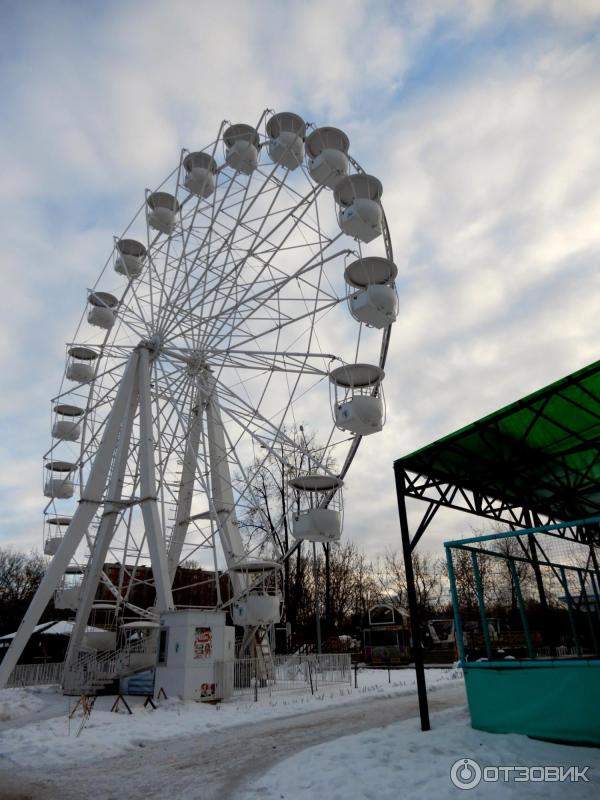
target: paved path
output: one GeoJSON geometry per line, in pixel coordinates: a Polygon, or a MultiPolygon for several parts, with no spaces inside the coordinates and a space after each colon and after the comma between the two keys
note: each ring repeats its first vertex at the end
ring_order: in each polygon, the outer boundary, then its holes
{"type": "MultiPolygon", "coordinates": [[[[190,737],[152,742],[143,748],[115,757],[65,768],[57,763],[55,772],[42,774],[30,769],[24,774],[0,775],[0,800],[155,800],[229,800],[252,779],[267,771],[276,763],[308,747],[344,736],[418,716],[416,694],[386,699],[373,699],[322,710],[275,719],[190,737]]],[[[429,693],[431,712],[465,704],[464,685],[458,683],[429,693]]]]}

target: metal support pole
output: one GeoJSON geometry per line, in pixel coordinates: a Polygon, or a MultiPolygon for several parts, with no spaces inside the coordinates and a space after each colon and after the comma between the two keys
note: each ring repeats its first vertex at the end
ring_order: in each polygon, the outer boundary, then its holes
{"type": "MultiPolygon", "coordinates": [[[[102,571],[119,516],[126,468],[129,454],[132,427],[138,402],[138,394],[135,374],[133,374],[128,391],[127,407],[119,435],[114,464],[107,491],[107,497],[93,547],[81,587],[78,607],[65,658],[66,665],[72,665],[77,659],[98,587],[102,571]]],[[[134,357],[137,366],[137,352],[134,357]]]]}
{"type": "Polygon", "coordinates": [[[174,580],[189,526],[196,475],[198,468],[198,456],[203,424],[203,406],[199,382],[197,378],[190,414],[190,421],[183,460],[176,510],[176,517],[172,535],[168,550],[169,570],[171,585],[174,580]]]}
{"type": "Polygon", "coordinates": [[[133,380],[135,372],[135,359],[131,358],[128,364],[116,394],[112,409],[105,424],[104,431],[79,503],[56,554],[50,563],[0,666],[0,687],[4,686],[18,661],[34,629],[52,596],[70,561],[86,532],[102,500],[128,396],[129,381],[133,380]]]}
{"type": "Polygon", "coordinates": [[[596,615],[599,621],[600,619],[600,592],[597,579],[595,575],[590,573],[590,581],[594,597],[596,610],[596,615]]]}
{"type": "Polygon", "coordinates": [[[446,546],[446,555],[452,604],[454,617],[455,631],[455,641],[459,657],[461,664],[465,662],[466,658],[464,648],[464,640],[456,584],[453,562],[451,549],[446,546]]]}
{"type": "Polygon", "coordinates": [[[520,582],[514,562],[514,560],[509,558],[509,564],[518,605],[529,657],[534,659],[535,655],[535,652],[531,638],[523,599],[520,582]]]}
{"type": "MultiPolygon", "coordinates": [[[[235,502],[224,429],[214,377],[207,372],[200,375],[199,388],[204,407],[210,469],[211,503],[219,536],[227,566],[230,568],[247,558],[235,511],[235,502]]],[[[229,575],[235,595],[242,594],[247,587],[246,575],[234,570],[229,575]]]]}
{"type": "Polygon", "coordinates": [[[475,579],[480,617],[487,658],[491,661],[492,655],[492,650],[485,608],[483,589],[480,571],[476,552],[472,550],[471,553],[472,566],[475,579]]]}
{"type": "Polygon", "coordinates": [[[565,594],[570,625],[577,656],[581,656],[581,648],[578,636],[572,608],[572,600],[567,581],[565,569],[561,566],[559,570],[561,574],[561,581],[565,594]]]}
{"type": "MultiPolygon", "coordinates": [[[[531,556],[532,566],[534,570],[537,588],[540,601],[543,610],[547,615],[548,609],[548,605],[537,553],[536,540],[534,533],[527,534],[527,538],[531,556]]],[[[533,527],[532,517],[529,509],[524,508],[524,517],[526,524],[529,528],[533,527]]]]}
{"type": "Polygon", "coordinates": [[[430,725],[425,677],[423,648],[421,640],[417,600],[412,560],[412,553],[405,501],[405,482],[404,473],[399,463],[394,463],[394,469],[398,507],[407,589],[407,595],[411,626],[411,630],[419,706],[422,731],[430,730],[430,725]]]}
{"type": "Polygon", "coordinates": [[[316,551],[316,543],[313,541],[313,571],[315,591],[315,608],[316,630],[316,635],[317,653],[321,654],[322,650],[321,635],[320,607],[318,585],[318,569],[316,551]]]}
{"type": "Polygon", "coordinates": [[[590,635],[594,653],[598,653],[598,644],[595,630],[592,617],[592,611],[585,585],[585,579],[581,570],[578,569],[577,572],[581,589],[581,595],[586,607],[586,616],[590,633],[590,635]]]}
{"type": "Polygon", "coordinates": [[[595,551],[594,545],[591,542],[590,547],[590,554],[592,562],[593,563],[595,572],[590,572],[590,581],[595,600],[596,614],[600,621],[600,571],[595,551]]]}
{"type": "Polygon", "coordinates": [[[150,385],[150,364],[149,351],[145,348],[140,348],[139,376],[140,434],[140,489],[142,498],[140,502],[156,590],[156,608],[158,612],[174,609],[165,542],[157,501],[156,468],[155,464],[150,385]]]}

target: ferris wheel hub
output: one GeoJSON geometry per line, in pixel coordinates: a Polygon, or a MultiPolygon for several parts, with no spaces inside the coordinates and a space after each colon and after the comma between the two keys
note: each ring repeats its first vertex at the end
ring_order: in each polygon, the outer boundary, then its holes
{"type": "Polygon", "coordinates": [[[210,372],[212,371],[206,361],[204,353],[199,352],[189,356],[187,371],[190,376],[197,376],[203,373],[210,372]]]}
{"type": "Polygon", "coordinates": [[[153,358],[156,358],[162,352],[164,345],[164,338],[160,333],[156,333],[140,343],[140,347],[148,350],[153,358]]]}

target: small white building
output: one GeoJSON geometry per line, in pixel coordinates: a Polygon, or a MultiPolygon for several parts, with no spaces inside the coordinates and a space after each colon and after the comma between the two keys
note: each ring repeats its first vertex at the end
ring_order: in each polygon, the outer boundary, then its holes
{"type": "Polygon", "coordinates": [[[185,700],[207,700],[228,698],[233,692],[233,669],[223,669],[222,662],[233,662],[235,650],[235,627],[226,625],[226,615],[225,611],[187,609],[164,612],[161,616],[158,660],[156,669],[155,690],[158,694],[162,688],[168,697],[175,696],[185,700]]]}

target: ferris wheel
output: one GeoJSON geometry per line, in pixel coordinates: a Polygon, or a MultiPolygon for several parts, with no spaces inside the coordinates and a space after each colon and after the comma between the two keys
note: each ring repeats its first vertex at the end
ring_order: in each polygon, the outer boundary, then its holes
{"type": "Polygon", "coordinates": [[[386,417],[382,381],[391,328],[397,316],[396,269],[381,201],[382,185],[349,155],[349,138],[339,129],[308,124],[296,114],[265,111],[255,125],[222,123],[215,140],[201,150],[183,151],[177,165],[158,188],[146,191],[143,204],[114,244],[96,284],[87,290],[85,313],[67,350],[64,377],[52,405],[51,445],[44,458],[45,553],[53,558],[1,668],[1,676],[13,667],[50,597],[77,612],[69,652],[79,648],[101,584],[119,618],[148,620],[179,605],[174,580],[180,565],[194,561],[215,577],[216,602],[251,633],[281,618],[281,597],[277,578],[282,555],[264,541],[248,544],[239,530],[246,509],[258,506],[248,468],[302,450],[304,469],[289,482],[292,533],[297,541],[337,541],[342,533],[341,496],[343,481],[363,436],[381,431],[386,417]],[[289,432],[304,423],[320,444],[315,451],[289,432]],[[145,605],[134,602],[136,581],[150,585],[153,600],[145,605]],[[219,573],[228,572],[233,594],[221,596],[219,573]]]}

